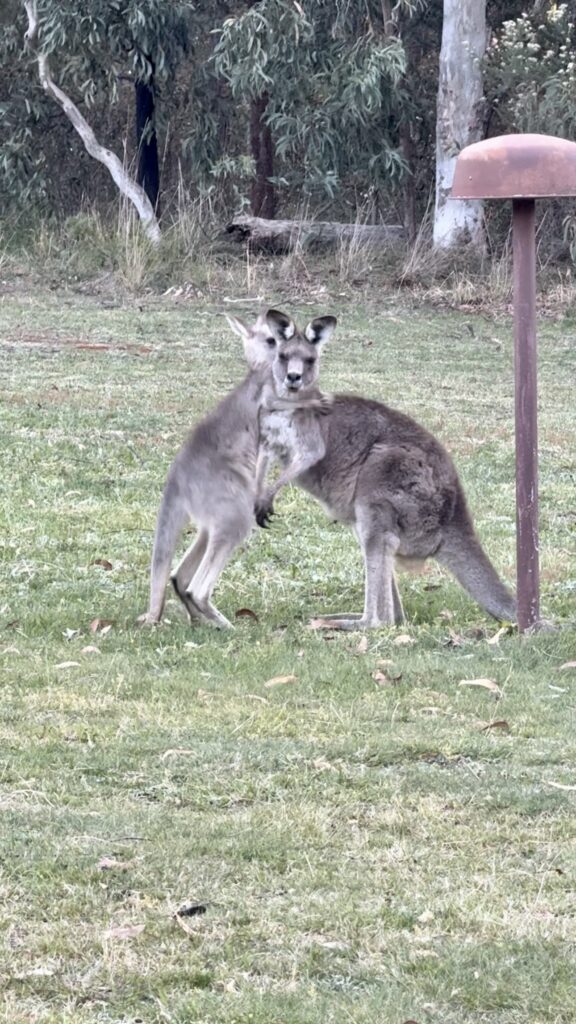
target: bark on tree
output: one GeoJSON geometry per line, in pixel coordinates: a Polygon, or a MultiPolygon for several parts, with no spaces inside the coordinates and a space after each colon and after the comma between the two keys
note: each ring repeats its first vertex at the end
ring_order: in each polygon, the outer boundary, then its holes
{"type": "Polygon", "coordinates": [[[335,246],[343,239],[353,239],[366,246],[377,250],[404,237],[404,228],[400,225],[367,225],[355,223],[347,223],[312,221],[272,220],[244,215],[239,215],[227,226],[226,231],[234,240],[247,241],[254,248],[276,253],[284,253],[290,251],[297,245],[310,248],[335,246]]]}
{"type": "Polygon", "coordinates": [[[52,79],[47,56],[36,49],[38,27],[37,0],[22,0],[28,19],[28,28],[25,35],[25,43],[36,55],[39,76],[42,87],[60,106],[79,135],[88,153],[106,166],[120,192],[131,201],[137,212],[146,235],[155,246],[160,242],[160,228],[152,205],[145,192],[126,171],[118,157],[99,143],[92,129],[72,100],[68,96],[52,79]]]}
{"type": "Polygon", "coordinates": [[[159,211],[159,166],[157,138],[155,124],[155,101],[154,78],[153,73],[148,82],[136,81],[135,86],[136,140],[138,155],[137,182],[145,191],[157,215],[159,211]]]}
{"type": "Polygon", "coordinates": [[[435,248],[447,248],[468,240],[480,248],[484,243],[482,213],[483,205],[481,201],[449,200],[456,159],[462,148],[481,139],[483,134],[483,90],[481,62],[486,48],[486,0],[444,0],[442,40],[441,46],[436,131],[436,196],[433,237],[435,248]]]}
{"type": "Polygon", "coordinates": [[[255,165],[255,176],[251,192],[251,209],[253,215],[271,219],[275,216],[276,204],[275,189],[270,179],[274,173],[274,151],[270,126],[265,122],[264,117],[269,99],[268,94],[264,93],[251,101],[250,132],[251,150],[255,165]]]}

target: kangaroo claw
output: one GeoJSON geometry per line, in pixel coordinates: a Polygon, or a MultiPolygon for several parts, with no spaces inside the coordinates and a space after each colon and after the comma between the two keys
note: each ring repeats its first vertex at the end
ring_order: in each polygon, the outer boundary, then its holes
{"type": "Polygon", "coordinates": [[[262,506],[257,506],[255,509],[255,515],[257,524],[263,529],[269,528],[273,517],[275,513],[273,508],[262,506]]]}

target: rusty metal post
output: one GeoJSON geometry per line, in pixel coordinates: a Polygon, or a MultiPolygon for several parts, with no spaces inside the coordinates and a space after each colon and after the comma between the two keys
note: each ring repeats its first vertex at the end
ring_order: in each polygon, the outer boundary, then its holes
{"type": "Polygon", "coordinates": [[[538,477],[537,394],[536,292],[535,205],[534,199],[513,199],[514,345],[515,361],[516,511],[518,628],[523,631],[535,625],[539,618],[538,477]]]}

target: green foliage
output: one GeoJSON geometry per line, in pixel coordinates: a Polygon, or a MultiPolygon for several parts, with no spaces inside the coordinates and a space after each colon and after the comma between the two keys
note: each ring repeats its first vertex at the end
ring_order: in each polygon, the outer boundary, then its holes
{"type": "Polygon", "coordinates": [[[576,28],[573,6],[566,3],[547,2],[512,20],[505,21],[494,37],[488,50],[486,60],[486,91],[488,103],[494,114],[491,131],[541,132],[573,138],[576,134],[576,28]]]}
{"type": "Polygon", "coordinates": [[[263,0],[240,15],[225,20],[216,45],[214,61],[217,74],[225,78],[234,98],[247,102],[265,92],[269,98],[265,119],[270,124],[283,179],[291,188],[303,188],[306,195],[320,190],[332,196],[338,188],[364,184],[368,178],[375,187],[399,178],[403,165],[398,149],[397,123],[394,115],[398,103],[400,83],[406,66],[404,49],[399,38],[385,35],[381,4],[351,5],[329,0],[319,4],[313,0],[295,4],[286,0],[263,0]]]}

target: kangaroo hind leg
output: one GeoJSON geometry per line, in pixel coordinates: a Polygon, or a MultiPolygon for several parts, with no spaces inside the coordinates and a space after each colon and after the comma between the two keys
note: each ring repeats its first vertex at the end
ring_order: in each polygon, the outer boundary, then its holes
{"type": "Polygon", "coordinates": [[[250,532],[253,521],[251,509],[244,512],[239,508],[233,517],[222,518],[209,532],[204,553],[195,572],[181,597],[192,619],[200,619],[221,628],[233,628],[227,618],[215,608],[211,601],[213,591],[219,577],[235,550],[250,532]]]}

